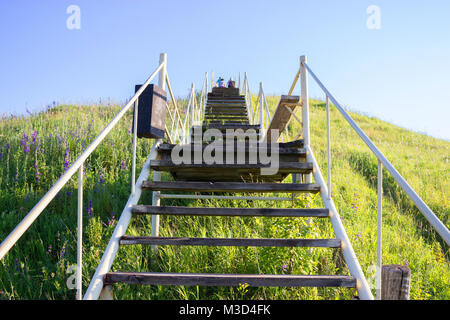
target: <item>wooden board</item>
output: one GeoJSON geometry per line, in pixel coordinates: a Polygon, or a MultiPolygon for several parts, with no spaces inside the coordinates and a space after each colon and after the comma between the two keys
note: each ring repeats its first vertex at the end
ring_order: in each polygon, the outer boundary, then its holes
{"type": "Polygon", "coordinates": [[[134,205],[132,208],[132,214],[174,215],[205,216],[230,216],[253,217],[305,217],[328,218],[330,213],[328,209],[321,209],[317,208],[313,209],[307,209],[303,208],[299,209],[283,208],[284,209],[272,208],[232,208],[222,207],[218,208],[206,207],[192,207],[168,206],[134,205]]]}
{"type": "Polygon", "coordinates": [[[341,241],[337,239],[255,239],[233,238],[203,238],[181,237],[149,237],[127,236],[123,236],[120,240],[120,245],[156,245],[187,246],[233,246],[256,247],[311,247],[334,248],[341,248],[341,241]]]}
{"type": "Polygon", "coordinates": [[[267,130],[265,140],[269,142],[271,141],[271,133],[270,135],[271,130],[278,130],[279,134],[276,139],[280,136],[288,123],[292,115],[286,108],[286,105],[293,113],[297,106],[301,104],[299,96],[290,96],[282,95],[279,102],[271,121],[271,122],[267,130]]]}
{"type": "Polygon", "coordinates": [[[155,285],[211,286],[238,286],[245,283],[252,287],[341,287],[356,288],[356,279],[350,276],[328,275],[301,275],[245,274],[209,274],[187,273],[158,273],[152,272],[144,273],[138,272],[134,273],[126,272],[108,272],[104,278],[104,285],[110,285],[116,283],[155,285]]]}
{"type": "Polygon", "coordinates": [[[207,192],[244,192],[267,193],[297,193],[301,192],[316,193],[320,192],[320,185],[318,184],[279,183],[253,183],[231,182],[193,182],[186,181],[180,182],[174,181],[170,182],[166,181],[144,181],[142,184],[142,189],[148,190],[167,191],[207,192]]]}
{"type": "MultiPolygon", "coordinates": [[[[258,173],[261,168],[269,168],[271,164],[260,164],[262,163],[254,164],[212,164],[210,165],[205,163],[199,164],[192,163],[184,164],[186,163],[175,164],[171,161],[165,160],[151,160],[150,166],[153,170],[160,171],[171,171],[194,170],[199,171],[228,169],[246,172],[253,172],[258,173]]],[[[309,162],[280,162],[278,168],[278,172],[287,173],[309,173],[313,172],[313,165],[309,162]]]]}

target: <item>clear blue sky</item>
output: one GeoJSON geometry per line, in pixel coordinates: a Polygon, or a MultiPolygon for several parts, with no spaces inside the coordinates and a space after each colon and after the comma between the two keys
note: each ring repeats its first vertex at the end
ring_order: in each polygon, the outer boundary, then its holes
{"type": "MultiPolygon", "coordinates": [[[[363,112],[411,129],[450,140],[450,1],[395,1],[367,0],[268,1],[230,0],[226,1],[144,0],[21,0],[7,1],[0,1],[0,113],[24,113],[26,108],[37,111],[53,101],[80,103],[109,98],[121,102],[132,95],[135,84],[143,82],[157,65],[160,51],[168,53],[168,70],[176,95],[186,95],[192,81],[199,87],[205,72],[212,70],[225,78],[247,70],[253,91],[257,90],[258,82],[263,81],[266,93],[286,93],[298,67],[300,54],[306,54],[313,69],[340,102],[351,109],[363,112]],[[73,4],[81,8],[81,30],[70,30],[66,28],[67,7],[73,4]],[[381,10],[381,30],[369,30],[365,24],[370,15],[365,11],[369,5],[377,5],[381,10]]],[[[319,90],[311,82],[311,97],[322,97],[319,90]]]]}

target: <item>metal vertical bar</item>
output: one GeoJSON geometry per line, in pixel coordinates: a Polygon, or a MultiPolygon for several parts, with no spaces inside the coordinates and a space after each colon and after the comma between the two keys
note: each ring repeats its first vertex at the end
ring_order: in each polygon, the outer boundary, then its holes
{"type": "Polygon", "coordinates": [[[263,139],[264,131],[264,123],[263,110],[264,112],[263,103],[263,86],[261,81],[260,83],[259,93],[260,97],[259,102],[259,107],[260,125],[260,131],[261,139],[263,139]]]}
{"type": "MultiPolygon", "coordinates": [[[[305,148],[310,146],[310,139],[309,116],[309,105],[308,82],[308,74],[307,69],[305,65],[307,62],[307,56],[300,56],[301,82],[301,97],[303,104],[302,112],[303,132],[303,136],[305,148]]],[[[305,179],[306,183],[312,183],[312,174],[306,174],[305,179]]]]}
{"type": "Polygon", "coordinates": [[[377,193],[377,250],[377,255],[376,278],[376,299],[381,301],[381,287],[382,283],[381,282],[382,260],[382,200],[383,196],[382,179],[382,172],[383,166],[380,160],[378,160],[378,170],[377,193]]]}
{"type": "Polygon", "coordinates": [[[134,120],[133,127],[133,136],[132,157],[132,167],[131,188],[131,193],[134,194],[135,192],[135,186],[136,178],[135,180],[136,174],[136,158],[137,138],[137,133],[138,113],[138,101],[140,100],[136,100],[134,106],[134,117],[133,122],[134,120]]]}
{"type": "Polygon", "coordinates": [[[330,123],[330,117],[329,102],[329,98],[330,97],[326,96],[326,106],[327,126],[327,162],[328,172],[327,176],[328,180],[328,199],[331,200],[331,192],[332,194],[331,187],[331,168],[332,164],[331,159],[331,143],[330,130],[331,132],[330,123]]]}
{"type": "Polygon", "coordinates": [[[82,300],[82,239],[83,229],[82,225],[83,219],[83,170],[84,164],[81,164],[78,171],[78,192],[77,225],[77,257],[76,280],[76,300],[82,300]]]}
{"type": "MultiPolygon", "coordinates": [[[[167,54],[164,53],[160,55],[160,64],[164,62],[164,67],[161,71],[159,77],[158,85],[165,91],[166,84],[165,80],[167,76],[167,54]]],[[[152,215],[152,227],[151,232],[152,236],[158,236],[159,232],[159,215],[152,215]]],[[[152,206],[160,206],[160,196],[159,198],[160,192],[155,190],[152,194],[152,206]]],[[[161,177],[161,173],[157,171],[153,171],[153,181],[160,181],[161,177]]],[[[160,144],[161,140],[160,139],[155,142],[160,144]]]]}

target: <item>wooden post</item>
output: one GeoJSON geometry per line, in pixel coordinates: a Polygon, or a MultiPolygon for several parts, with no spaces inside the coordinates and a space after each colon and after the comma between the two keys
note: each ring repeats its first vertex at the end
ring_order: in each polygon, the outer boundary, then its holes
{"type": "Polygon", "coordinates": [[[114,300],[113,291],[112,285],[107,285],[105,286],[104,286],[100,293],[99,300],[114,300]]]}
{"type": "Polygon", "coordinates": [[[408,267],[401,265],[387,265],[382,267],[382,277],[381,300],[409,300],[410,296],[410,285],[411,271],[408,267]]]}

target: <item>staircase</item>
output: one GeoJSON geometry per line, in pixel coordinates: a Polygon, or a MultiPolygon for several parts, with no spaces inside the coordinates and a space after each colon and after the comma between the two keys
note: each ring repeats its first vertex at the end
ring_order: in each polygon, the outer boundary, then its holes
{"type": "MultiPolygon", "coordinates": [[[[150,162],[150,169],[156,172],[169,172],[175,181],[143,181],[142,186],[143,191],[158,192],[165,191],[191,193],[262,193],[317,193],[321,191],[320,185],[312,183],[281,183],[291,173],[298,181],[300,175],[314,172],[312,163],[306,161],[307,152],[303,147],[303,140],[279,144],[279,172],[268,177],[260,173],[260,169],[268,165],[262,163],[259,155],[251,161],[251,148],[255,146],[249,142],[248,135],[233,135],[229,141],[229,129],[241,129],[245,132],[250,129],[258,136],[260,127],[256,125],[250,125],[245,99],[237,90],[225,88],[215,88],[209,93],[202,125],[192,129],[192,141],[187,152],[192,152],[191,159],[194,159],[194,151],[202,152],[213,142],[220,146],[214,151],[221,150],[225,153],[232,145],[234,153],[234,161],[241,154],[242,163],[207,164],[203,160],[201,163],[175,164],[171,159],[171,154],[176,145],[163,143],[158,145],[156,158],[150,162]],[[225,134],[222,140],[204,141],[196,140],[196,134],[214,128],[225,134]]],[[[345,275],[302,275],[280,274],[212,274],[190,273],[136,272],[127,271],[107,272],[102,283],[108,288],[117,283],[140,285],[207,286],[238,286],[245,283],[252,287],[337,287],[356,288],[357,282],[354,277],[345,275]]],[[[119,242],[120,246],[140,245],[163,246],[231,246],[258,247],[318,247],[336,249],[341,249],[341,240],[335,239],[260,239],[224,238],[159,237],[156,230],[151,236],[122,236],[119,242]]],[[[162,216],[265,217],[269,218],[290,217],[307,217],[313,219],[330,219],[330,210],[325,208],[311,209],[248,208],[160,206],[157,200],[151,205],[134,205],[131,209],[133,216],[143,215],[162,216]]],[[[270,154],[272,146],[269,142],[258,142],[256,146],[270,154]]],[[[298,98],[293,102],[298,104],[298,98]]]]}

